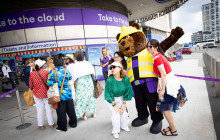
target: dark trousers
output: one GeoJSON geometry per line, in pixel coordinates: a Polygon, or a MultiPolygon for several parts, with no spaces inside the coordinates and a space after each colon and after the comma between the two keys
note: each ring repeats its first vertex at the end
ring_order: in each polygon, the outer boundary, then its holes
{"type": "Polygon", "coordinates": [[[77,120],[75,112],[73,100],[69,100],[65,101],[60,101],[58,104],[58,109],[56,110],[58,118],[57,117],[57,122],[58,128],[64,131],[67,131],[67,118],[66,113],[69,117],[69,123],[70,127],[74,127],[73,128],[77,126],[77,120]]]}
{"type": "Polygon", "coordinates": [[[108,71],[103,71],[103,75],[105,80],[105,83],[108,78],[108,71]]]}
{"type": "Polygon", "coordinates": [[[138,113],[138,118],[141,120],[148,118],[149,114],[147,107],[147,105],[151,114],[151,120],[155,122],[161,121],[163,118],[163,116],[161,112],[157,112],[156,109],[156,105],[158,100],[158,96],[157,92],[153,93],[149,93],[146,83],[138,85],[137,86],[133,86],[134,91],[135,95],[136,108],[138,113]]]}

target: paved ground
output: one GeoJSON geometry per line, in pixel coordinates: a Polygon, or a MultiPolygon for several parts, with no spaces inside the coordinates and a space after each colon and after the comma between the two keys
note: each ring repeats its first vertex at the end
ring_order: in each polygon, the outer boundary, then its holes
{"type": "MultiPolygon", "coordinates": [[[[36,111],[35,107],[26,107],[23,99],[22,94],[26,89],[24,82],[19,85],[20,94],[22,102],[25,119],[26,122],[32,123],[32,126],[27,129],[21,130],[16,130],[16,126],[21,124],[17,107],[16,97],[0,99],[0,132],[1,140],[9,140],[13,139],[20,140],[34,140],[43,139],[47,140],[56,139],[67,139],[87,140],[106,139],[110,140],[113,139],[111,132],[112,127],[110,118],[111,114],[106,105],[104,101],[104,96],[102,95],[97,101],[97,118],[90,118],[86,121],[78,121],[78,127],[74,129],[69,127],[67,132],[56,132],[55,129],[50,129],[46,124],[46,117],[45,122],[46,129],[43,131],[38,130],[36,116],[36,111]]],[[[211,110],[210,105],[207,89],[206,82],[201,80],[196,80],[185,78],[179,78],[182,84],[186,91],[188,99],[189,100],[186,104],[181,110],[174,114],[177,128],[179,135],[178,137],[165,137],[160,134],[154,135],[149,132],[150,127],[152,122],[150,120],[148,124],[141,127],[137,128],[130,126],[131,132],[120,132],[120,139],[130,140],[131,139],[137,140],[152,139],[171,139],[184,140],[188,139],[193,140],[216,140],[216,133],[214,128],[213,117],[211,110]]],[[[171,64],[176,74],[199,76],[203,77],[204,75],[202,57],[202,53],[194,53],[190,55],[184,55],[184,59],[180,62],[172,62],[171,64]]],[[[128,108],[131,121],[136,117],[137,112],[136,112],[134,99],[127,103],[128,108]]],[[[163,127],[167,127],[168,125],[165,119],[163,121],[163,127]]],[[[54,111],[54,118],[56,121],[56,115],[54,111]]],[[[105,82],[102,82],[103,87],[105,82]]]]}

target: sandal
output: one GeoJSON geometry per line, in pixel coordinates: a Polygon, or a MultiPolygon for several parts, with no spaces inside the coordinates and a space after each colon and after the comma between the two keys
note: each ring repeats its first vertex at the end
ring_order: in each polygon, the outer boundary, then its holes
{"type": "Polygon", "coordinates": [[[163,129],[161,132],[162,135],[164,135],[166,132],[170,131],[171,128],[169,126],[166,129],[163,129]],[[168,130],[167,129],[168,129],[168,130]],[[167,130],[167,131],[166,130],[167,130]]]}
{"type": "Polygon", "coordinates": [[[169,131],[163,131],[165,132],[164,136],[178,136],[177,130],[176,131],[172,131],[170,127],[168,127],[169,129],[169,131]],[[170,132],[171,134],[172,135],[167,135],[167,132],[170,132]],[[177,134],[173,134],[176,133],[177,133],[177,134]]]}

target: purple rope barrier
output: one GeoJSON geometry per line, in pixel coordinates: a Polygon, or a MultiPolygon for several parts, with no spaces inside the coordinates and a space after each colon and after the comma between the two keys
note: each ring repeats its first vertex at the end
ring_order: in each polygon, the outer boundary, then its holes
{"type": "Polygon", "coordinates": [[[0,94],[0,99],[13,92],[17,90],[17,88],[15,88],[11,90],[1,95],[0,94]]]}
{"type": "MultiPolygon", "coordinates": [[[[203,77],[191,76],[183,75],[179,75],[175,74],[175,76],[186,78],[194,79],[203,80],[209,81],[220,82],[220,79],[210,78],[203,77]]],[[[101,66],[99,65],[93,65],[96,66],[101,66]]]]}
{"type": "Polygon", "coordinates": [[[180,75],[175,74],[175,76],[187,78],[196,79],[209,81],[220,82],[220,79],[211,78],[201,77],[192,76],[180,75]]]}

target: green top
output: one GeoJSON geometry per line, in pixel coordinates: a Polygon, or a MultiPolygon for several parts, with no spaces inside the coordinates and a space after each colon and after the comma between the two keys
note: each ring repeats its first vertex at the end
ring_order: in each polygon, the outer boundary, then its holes
{"type": "Polygon", "coordinates": [[[112,101],[116,101],[114,99],[114,97],[118,97],[123,96],[123,100],[131,100],[131,99],[133,95],[133,91],[128,77],[127,76],[122,79],[121,81],[117,81],[114,77],[115,76],[112,76],[108,78],[105,85],[105,100],[107,100],[110,104],[112,101]]]}

